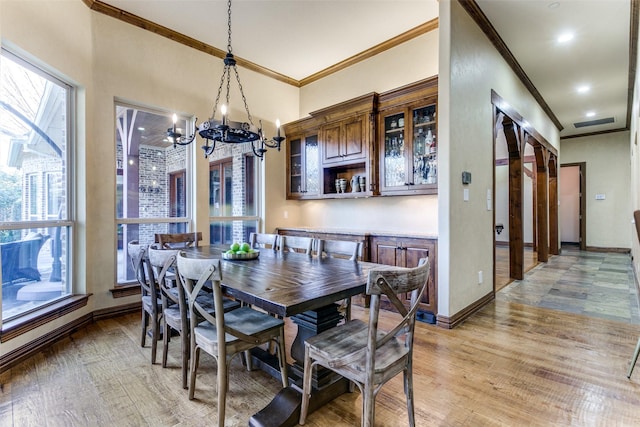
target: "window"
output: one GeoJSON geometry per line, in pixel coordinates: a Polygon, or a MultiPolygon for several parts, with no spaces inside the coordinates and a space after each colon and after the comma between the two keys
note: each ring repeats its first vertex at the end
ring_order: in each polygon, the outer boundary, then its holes
{"type": "Polygon", "coordinates": [[[71,210],[73,195],[70,184],[73,170],[71,161],[72,143],[71,139],[73,87],[42,68],[28,62],[3,47],[0,56],[0,201],[1,309],[3,323],[20,318],[70,295],[72,291],[71,265],[73,221],[71,210]]]}
{"type": "MultiPolygon", "coordinates": [[[[210,163],[209,195],[210,227],[210,243],[215,244],[230,244],[234,242],[248,242],[250,233],[256,231],[259,219],[256,201],[257,176],[256,171],[257,160],[252,154],[240,153],[235,156],[217,160],[210,163]]],[[[235,150],[240,150],[240,146],[236,146],[235,150]]]]}
{"type": "MultiPolygon", "coordinates": [[[[174,125],[169,112],[156,111],[120,102],[115,104],[116,124],[116,216],[118,226],[117,259],[117,279],[119,285],[134,283],[135,279],[127,251],[127,242],[137,241],[142,244],[152,244],[156,233],[188,232],[191,225],[190,210],[190,193],[187,185],[189,174],[188,154],[192,152],[190,146],[173,146],[166,136],[166,130],[174,125]]],[[[192,127],[192,121],[180,117],[179,131],[185,134],[188,127],[192,127]]]]}

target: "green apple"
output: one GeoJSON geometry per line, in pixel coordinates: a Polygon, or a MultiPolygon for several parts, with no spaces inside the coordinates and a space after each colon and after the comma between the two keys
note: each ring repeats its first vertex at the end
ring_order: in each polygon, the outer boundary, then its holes
{"type": "Polygon", "coordinates": [[[249,243],[244,242],[246,243],[242,243],[241,247],[240,245],[240,250],[244,251],[245,252],[249,252],[251,248],[249,244],[249,243]]]}
{"type": "Polygon", "coordinates": [[[236,251],[240,250],[240,244],[236,242],[235,241],[232,245],[231,243],[230,249],[235,252],[238,252],[236,251]]]}

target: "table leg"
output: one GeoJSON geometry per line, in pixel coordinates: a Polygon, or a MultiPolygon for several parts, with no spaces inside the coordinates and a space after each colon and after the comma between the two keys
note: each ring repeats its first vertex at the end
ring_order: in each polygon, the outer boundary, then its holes
{"type": "MultiPolygon", "coordinates": [[[[294,426],[298,424],[300,410],[304,356],[304,342],[308,338],[336,326],[342,319],[337,305],[333,304],[316,310],[308,311],[292,317],[293,322],[299,327],[295,340],[291,345],[291,355],[294,360],[294,364],[289,366],[289,376],[290,386],[281,390],[265,408],[252,416],[249,422],[250,427],[283,427],[294,426]]],[[[310,403],[310,412],[322,406],[339,395],[348,391],[348,381],[340,378],[332,371],[320,367],[314,371],[312,382],[313,388],[310,403]]],[[[273,367],[269,371],[274,372],[273,367]]]]}

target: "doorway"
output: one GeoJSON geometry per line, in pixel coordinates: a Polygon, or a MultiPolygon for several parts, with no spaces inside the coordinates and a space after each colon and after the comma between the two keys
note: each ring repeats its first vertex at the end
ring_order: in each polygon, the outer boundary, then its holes
{"type": "Polygon", "coordinates": [[[586,188],[586,162],[561,165],[560,172],[560,180],[559,191],[560,207],[559,211],[560,223],[560,240],[562,245],[568,245],[580,247],[581,251],[586,249],[586,201],[584,196],[584,192],[586,188]]]}

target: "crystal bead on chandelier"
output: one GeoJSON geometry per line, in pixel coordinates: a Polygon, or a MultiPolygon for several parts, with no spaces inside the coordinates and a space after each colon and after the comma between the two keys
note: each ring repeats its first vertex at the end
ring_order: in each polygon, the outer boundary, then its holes
{"type": "MultiPolygon", "coordinates": [[[[228,38],[227,53],[224,59],[224,68],[212,113],[211,118],[196,126],[196,131],[206,142],[202,147],[206,158],[213,153],[217,142],[237,144],[242,143],[251,143],[254,155],[262,159],[268,148],[276,148],[279,152],[281,143],[285,138],[280,135],[280,122],[276,120],[277,135],[271,139],[267,139],[264,135],[261,120],[258,127],[254,125],[242,87],[236,65],[236,61],[232,53],[231,38],[231,0],[228,0],[228,38]],[[247,115],[247,122],[233,122],[227,116],[227,109],[230,99],[230,85],[232,68],[234,73],[247,115]],[[226,83],[226,104],[221,105],[221,120],[216,120],[215,116],[225,81],[226,83]]],[[[167,130],[167,136],[173,141],[173,145],[187,145],[194,141],[196,134],[187,137],[176,131],[177,116],[173,114],[173,127],[167,130]]]]}

